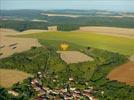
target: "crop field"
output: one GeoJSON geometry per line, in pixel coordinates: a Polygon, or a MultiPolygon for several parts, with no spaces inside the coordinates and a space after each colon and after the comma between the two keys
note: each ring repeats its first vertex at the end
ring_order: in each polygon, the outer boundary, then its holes
{"type": "Polygon", "coordinates": [[[47,32],[48,30],[34,29],[30,29],[22,32],[16,31],[12,29],[2,28],[0,28],[0,33],[6,35],[16,35],[29,34],[36,33],[47,32]]]}
{"type": "Polygon", "coordinates": [[[86,47],[88,46],[96,48],[108,50],[108,51],[117,52],[121,54],[128,55],[133,55],[134,53],[134,39],[132,38],[119,37],[113,36],[104,35],[100,34],[96,34],[87,32],[44,32],[46,33],[30,34],[20,36],[22,37],[29,37],[41,39],[48,40],[54,40],[67,41],[73,43],[78,44],[82,46],[86,46],[86,47]]]}
{"type": "Polygon", "coordinates": [[[61,59],[65,61],[67,64],[76,63],[84,62],[93,61],[93,58],[82,53],[77,51],[58,51],[56,52],[61,54],[60,55],[61,59]]]}
{"type": "Polygon", "coordinates": [[[37,47],[41,46],[37,39],[25,38],[23,38],[9,37],[5,35],[13,34],[11,35],[18,34],[16,31],[10,30],[2,30],[4,31],[0,30],[1,34],[0,35],[0,59],[3,58],[10,56],[15,53],[29,50],[32,46],[37,46],[37,47]]]}
{"type": "Polygon", "coordinates": [[[31,75],[24,72],[19,71],[15,70],[5,69],[0,69],[0,86],[7,88],[9,88],[14,84],[18,82],[22,81],[27,78],[31,76],[31,75]]]}
{"type": "Polygon", "coordinates": [[[102,34],[114,36],[123,37],[134,38],[134,29],[127,28],[123,28],[109,27],[101,27],[89,26],[91,27],[87,26],[85,27],[79,27],[81,28],[77,31],[84,32],[91,32],[99,34],[102,34]]]}
{"type": "Polygon", "coordinates": [[[114,69],[109,73],[108,78],[111,80],[118,80],[118,81],[127,83],[131,85],[134,85],[134,62],[131,62],[124,64],[114,69]]]}

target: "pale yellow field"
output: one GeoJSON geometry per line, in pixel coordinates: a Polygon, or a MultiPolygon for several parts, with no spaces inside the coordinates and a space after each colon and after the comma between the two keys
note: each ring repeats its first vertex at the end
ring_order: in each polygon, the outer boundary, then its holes
{"type": "Polygon", "coordinates": [[[34,29],[30,29],[22,32],[16,31],[12,29],[0,28],[0,34],[7,35],[17,35],[30,34],[35,33],[48,32],[48,30],[34,29]]]}
{"type": "Polygon", "coordinates": [[[56,52],[61,54],[60,55],[61,59],[67,63],[68,64],[77,63],[82,62],[93,61],[94,59],[92,57],[88,56],[83,53],[76,51],[58,51],[56,52]]]}
{"type": "Polygon", "coordinates": [[[120,28],[106,27],[98,27],[90,26],[92,27],[88,26],[86,27],[79,27],[81,28],[77,31],[84,32],[89,32],[97,34],[103,34],[107,35],[116,36],[123,37],[134,38],[134,29],[124,28],[120,28]]]}
{"type": "Polygon", "coordinates": [[[15,70],[4,69],[0,69],[0,86],[7,88],[9,88],[14,84],[18,82],[20,82],[29,77],[31,77],[33,76],[27,73],[15,70]]]}
{"type": "Polygon", "coordinates": [[[7,29],[8,30],[4,30],[0,31],[0,53],[3,55],[0,55],[0,59],[3,58],[10,56],[15,53],[17,52],[17,53],[29,50],[30,49],[32,49],[30,48],[34,46],[36,47],[40,47],[41,45],[38,41],[37,39],[27,38],[10,37],[5,35],[17,35],[18,33],[16,31],[7,29]]]}

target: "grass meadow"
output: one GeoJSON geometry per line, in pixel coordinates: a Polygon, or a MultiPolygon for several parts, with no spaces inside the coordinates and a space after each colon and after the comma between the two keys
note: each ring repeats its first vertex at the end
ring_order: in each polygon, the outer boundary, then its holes
{"type": "Polygon", "coordinates": [[[89,46],[95,48],[103,49],[114,52],[117,52],[121,54],[128,55],[133,55],[134,53],[134,39],[132,38],[118,37],[114,36],[110,36],[99,34],[90,33],[76,32],[42,32],[44,33],[30,34],[20,36],[22,37],[30,37],[39,39],[50,40],[59,40],[64,42],[64,41],[73,43],[83,46],[87,46],[85,47],[89,46]]]}

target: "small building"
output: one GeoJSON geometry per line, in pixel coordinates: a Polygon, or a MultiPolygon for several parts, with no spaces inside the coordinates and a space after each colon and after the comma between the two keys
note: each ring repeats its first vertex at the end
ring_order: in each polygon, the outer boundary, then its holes
{"type": "Polygon", "coordinates": [[[71,76],[69,79],[69,81],[73,81],[74,80],[71,76]]]}

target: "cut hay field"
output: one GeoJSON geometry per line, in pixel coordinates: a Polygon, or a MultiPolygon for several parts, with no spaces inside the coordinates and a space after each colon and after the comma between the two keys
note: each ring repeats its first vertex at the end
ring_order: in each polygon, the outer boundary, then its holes
{"type": "Polygon", "coordinates": [[[45,33],[31,34],[23,35],[20,37],[29,37],[41,39],[48,40],[58,40],[71,42],[77,44],[84,46],[90,46],[96,48],[104,49],[109,51],[116,52],[127,55],[133,55],[134,53],[134,40],[133,38],[129,38],[121,37],[111,36],[100,34],[96,34],[88,32],[43,32],[45,33]]]}
{"type": "Polygon", "coordinates": [[[0,32],[0,52],[1,56],[0,54],[0,59],[3,58],[8,57],[15,53],[18,53],[29,50],[30,48],[34,46],[39,47],[41,46],[37,39],[27,38],[22,38],[10,37],[7,35],[12,35],[12,36],[16,35],[27,34],[32,33],[30,34],[34,33],[43,32],[46,30],[28,30],[23,32],[19,32],[11,29],[2,29],[1,27],[0,32]]]}
{"type": "Polygon", "coordinates": [[[76,51],[57,51],[57,53],[59,53],[62,60],[66,62],[68,64],[77,63],[84,62],[93,61],[94,59],[92,57],[88,56],[83,53],[76,51]]]}
{"type": "Polygon", "coordinates": [[[4,69],[0,69],[0,86],[7,88],[9,88],[14,84],[18,82],[20,82],[25,79],[31,76],[31,75],[24,72],[19,71],[15,70],[4,69]]]}

